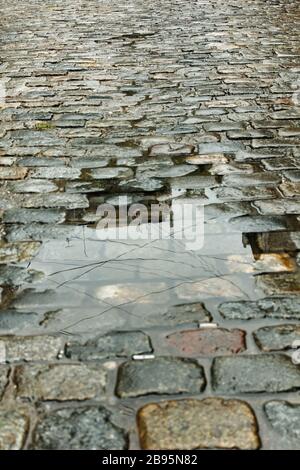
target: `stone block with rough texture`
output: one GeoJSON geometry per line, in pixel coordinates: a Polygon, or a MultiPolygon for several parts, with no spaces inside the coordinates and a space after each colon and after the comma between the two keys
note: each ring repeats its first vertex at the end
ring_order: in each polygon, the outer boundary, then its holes
{"type": "Polygon", "coordinates": [[[138,426],[141,445],[142,449],[151,450],[174,450],[213,449],[217,448],[224,449],[256,449],[260,447],[256,418],[250,406],[245,402],[237,400],[224,400],[220,398],[208,398],[203,400],[197,400],[189,399],[147,404],[138,412],[138,426]]]}

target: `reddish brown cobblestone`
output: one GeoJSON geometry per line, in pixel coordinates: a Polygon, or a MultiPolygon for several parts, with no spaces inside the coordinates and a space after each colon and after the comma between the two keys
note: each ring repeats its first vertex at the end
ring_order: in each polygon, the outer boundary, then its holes
{"type": "Polygon", "coordinates": [[[232,330],[208,328],[201,330],[187,330],[172,334],[166,337],[167,342],[172,348],[182,355],[190,357],[195,357],[199,355],[230,354],[236,354],[245,350],[245,332],[237,329],[232,330]]]}

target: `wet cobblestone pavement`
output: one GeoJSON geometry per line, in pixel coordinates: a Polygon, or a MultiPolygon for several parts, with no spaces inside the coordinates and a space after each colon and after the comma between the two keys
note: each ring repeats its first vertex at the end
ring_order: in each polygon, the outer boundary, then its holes
{"type": "Polygon", "coordinates": [[[107,0],[37,0],[1,2],[0,119],[0,264],[0,449],[195,449],[200,448],[299,449],[300,427],[300,321],[300,98],[299,1],[288,0],[125,1],[107,0]],[[205,242],[201,251],[188,251],[178,239],[102,241],[97,238],[97,207],[103,203],[115,204],[119,195],[127,196],[128,203],[154,203],[195,202],[205,205],[205,242]]]}

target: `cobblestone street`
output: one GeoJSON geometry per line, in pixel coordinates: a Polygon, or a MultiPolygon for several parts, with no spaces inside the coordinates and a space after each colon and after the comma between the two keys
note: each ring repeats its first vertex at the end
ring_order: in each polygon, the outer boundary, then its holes
{"type": "MultiPolygon", "coordinates": [[[[0,449],[276,449],[300,449],[300,6],[298,0],[127,0],[33,0],[0,2],[0,449]],[[96,230],[100,217],[97,208],[104,203],[117,207],[120,195],[126,209],[132,204],[154,205],[199,204],[204,206],[204,246],[196,251],[188,250],[182,239],[152,239],[100,240],[96,230]]],[[[145,227],[159,227],[163,221],[145,219],[145,227]]]]}

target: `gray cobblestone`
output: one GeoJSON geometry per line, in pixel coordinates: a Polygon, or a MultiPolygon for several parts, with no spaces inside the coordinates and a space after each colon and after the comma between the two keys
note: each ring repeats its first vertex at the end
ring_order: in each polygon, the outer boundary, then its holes
{"type": "Polygon", "coordinates": [[[0,343],[1,357],[0,362],[9,362],[7,363],[23,361],[52,361],[57,359],[59,354],[63,347],[63,343],[61,338],[48,336],[19,337],[7,336],[6,337],[0,336],[0,343]]]}
{"type": "Polygon", "coordinates": [[[297,297],[275,297],[273,298],[266,298],[256,301],[228,302],[221,304],[220,308],[219,308],[221,315],[228,319],[240,319],[244,320],[270,318],[297,320],[299,319],[300,305],[300,299],[297,297]]]}
{"type": "Polygon", "coordinates": [[[38,450],[80,450],[84,449],[91,450],[121,450],[127,448],[127,441],[126,434],[119,428],[110,422],[110,413],[104,408],[100,407],[98,408],[67,408],[54,411],[39,422],[34,432],[34,438],[32,448],[38,450]]]}
{"type": "Polygon", "coordinates": [[[299,404],[295,404],[284,401],[271,401],[265,404],[265,412],[269,421],[271,425],[280,435],[284,436],[287,440],[294,439],[298,440],[300,435],[300,408],[299,404]]]}
{"type": "Polygon", "coordinates": [[[120,332],[110,333],[91,340],[84,344],[76,343],[68,343],[66,350],[66,355],[72,359],[81,360],[95,360],[107,357],[128,357],[135,354],[141,354],[150,353],[152,349],[149,338],[144,333],[136,331],[130,332],[120,332]]]}
{"type": "Polygon", "coordinates": [[[25,365],[17,366],[15,370],[15,380],[17,387],[17,393],[18,397],[36,400],[50,401],[53,400],[57,401],[82,400],[101,398],[105,394],[107,371],[104,366],[96,366],[69,364],[54,364],[45,366],[35,365],[25,365]]]}
{"type": "Polygon", "coordinates": [[[261,355],[257,355],[233,357],[222,357],[214,359],[212,370],[212,382],[214,390],[219,393],[231,394],[240,393],[260,393],[265,392],[269,393],[284,392],[299,390],[300,386],[300,372],[299,367],[293,364],[288,356],[272,354],[261,355]]]}
{"type": "Polygon", "coordinates": [[[133,397],[151,394],[198,393],[202,391],[205,387],[206,382],[203,369],[195,362],[191,360],[172,358],[159,358],[143,361],[134,361],[125,363],[120,367],[117,387],[116,391],[118,396],[123,397],[133,397]]]}
{"type": "Polygon", "coordinates": [[[281,325],[269,327],[264,327],[259,329],[254,333],[254,337],[257,344],[262,350],[267,351],[272,351],[290,349],[295,341],[300,341],[300,325],[286,324],[285,325],[281,325]]]}

